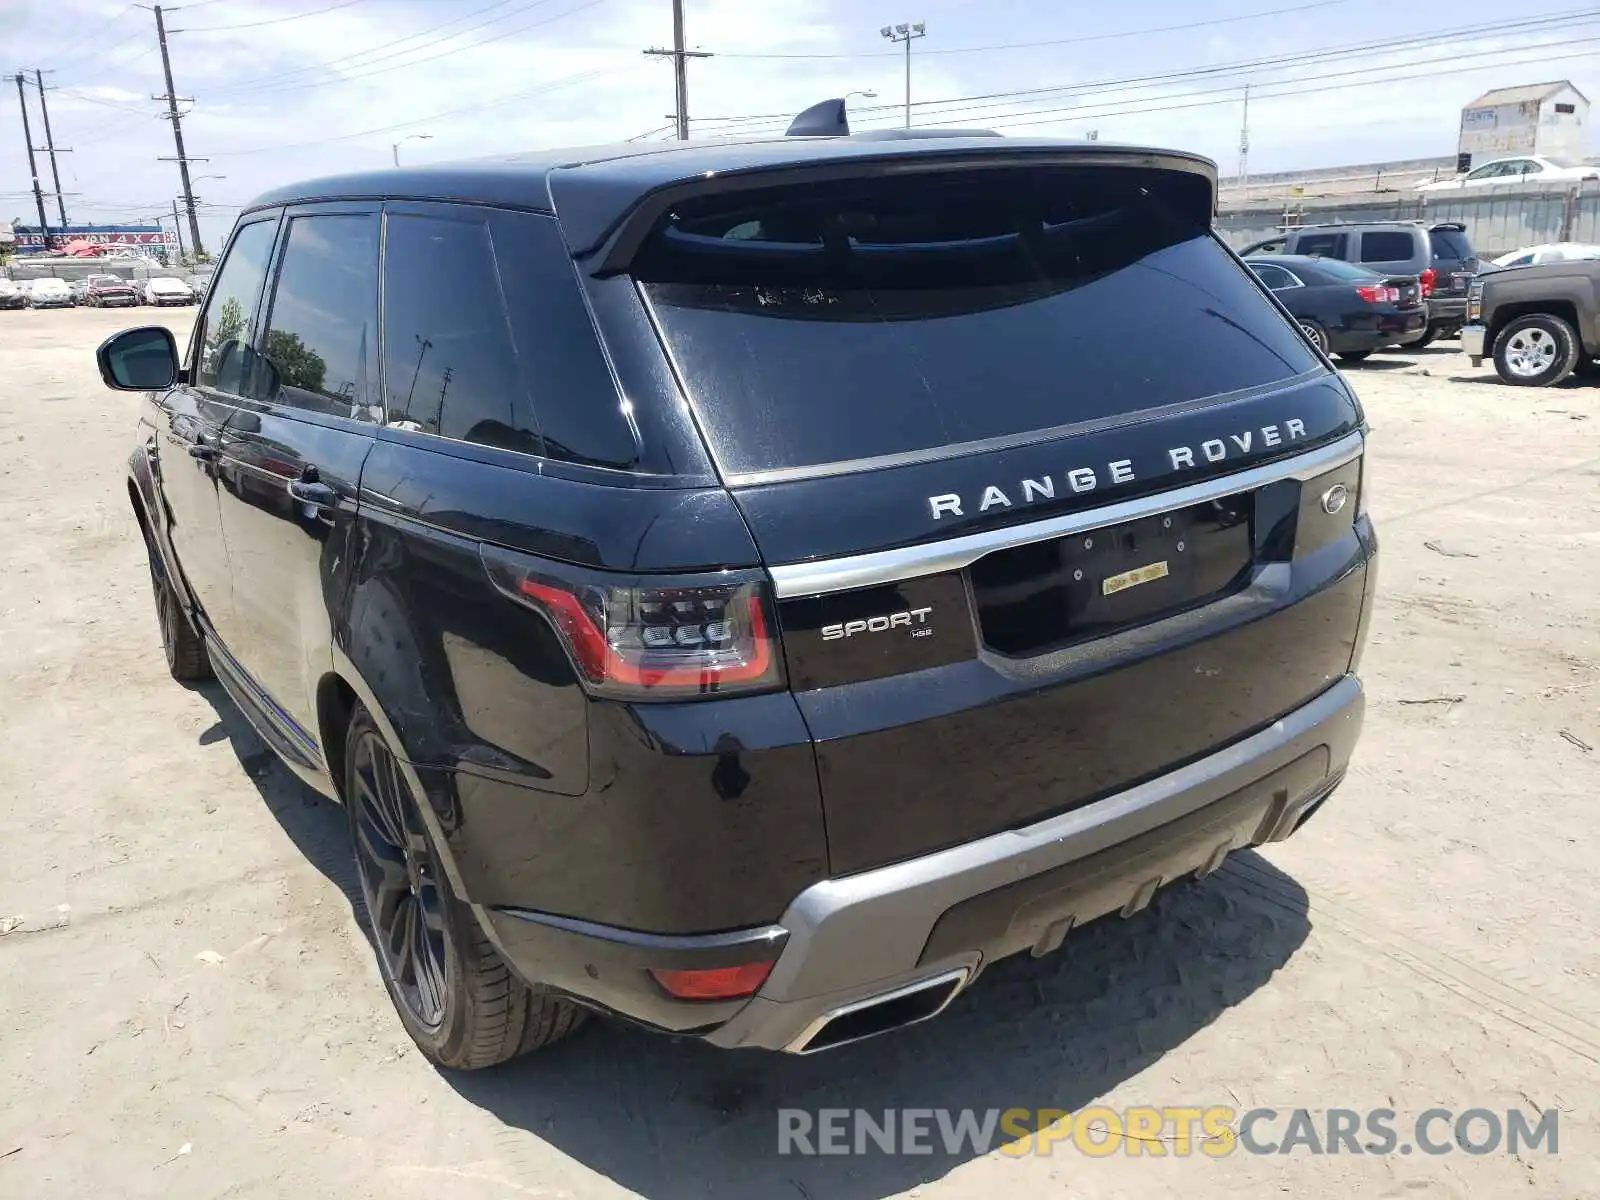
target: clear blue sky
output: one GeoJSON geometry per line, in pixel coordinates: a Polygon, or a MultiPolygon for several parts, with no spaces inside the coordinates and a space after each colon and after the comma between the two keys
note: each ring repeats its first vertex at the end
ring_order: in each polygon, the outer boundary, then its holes
{"type": "MultiPolygon", "coordinates": [[[[842,0],[686,0],[689,44],[717,55],[691,64],[690,107],[699,134],[782,129],[779,115],[857,88],[878,96],[851,99],[857,125],[900,122],[904,59],[877,32],[884,23],[925,20],[928,34],[913,47],[914,120],[921,124],[986,124],[1010,132],[1150,142],[1203,152],[1232,174],[1237,164],[1243,85],[1251,84],[1251,171],[1261,172],[1453,153],[1460,106],[1490,87],[1567,77],[1592,98],[1600,87],[1600,10],[1558,1],[1508,7],[1479,0],[1411,7],[1376,0],[1235,0],[1219,7],[1155,0],[1089,7],[1038,0],[888,0],[870,5],[842,0]]],[[[424,161],[535,147],[619,140],[665,126],[673,101],[670,66],[639,51],[671,42],[670,0],[199,0],[167,10],[178,93],[194,100],[184,125],[190,154],[211,159],[195,168],[206,207],[204,230],[214,248],[239,205],[276,182],[388,164],[396,139],[406,160],[424,161]]],[[[126,220],[168,209],[178,187],[170,130],[150,96],[163,91],[152,13],[119,0],[8,0],[5,65],[52,69],[51,117],[58,143],[75,148],[60,161],[70,217],[126,220]]],[[[0,91],[0,218],[34,220],[14,83],[0,91]]],[[[35,142],[44,141],[30,87],[35,142]]]]}

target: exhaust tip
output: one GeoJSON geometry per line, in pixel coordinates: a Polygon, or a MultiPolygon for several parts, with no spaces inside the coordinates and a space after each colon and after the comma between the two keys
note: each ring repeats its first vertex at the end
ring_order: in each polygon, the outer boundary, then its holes
{"type": "Polygon", "coordinates": [[[815,1020],[786,1048],[793,1053],[804,1054],[834,1048],[929,1019],[943,1010],[968,981],[970,970],[963,967],[831,1010],[815,1020]]]}

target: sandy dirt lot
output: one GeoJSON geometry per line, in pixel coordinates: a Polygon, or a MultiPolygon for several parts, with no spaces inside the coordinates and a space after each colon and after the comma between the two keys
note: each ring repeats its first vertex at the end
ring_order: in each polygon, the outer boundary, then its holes
{"type": "MultiPolygon", "coordinates": [[[[936,1023],[806,1060],[721,1052],[596,1021],[564,1045],[491,1074],[444,1076],[414,1052],[391,1011],[356,918],[342,813],[292,780],[215,686],[184,690],[164,674],[145,566],[122,481],[137,400],[101,388],[91,350],[130,313],[0,313],[0,507],[7,515],[0,589],[0,1077],[0,1195],[7,1197],[601,1197],[877,1200],[881,1197],[1073,1196],[1590,1197],[1600,1195],[1600,859],[1594,834],[1600,751],[1600,386],[1514,391],[1469,368],[1450,342],[1411,357],[1383,356],[1350,372],[1372,419],[1371,506],[1382,536],[1381,597],[1364,669],[1370,692],[1366,735],[1348,783],[1291,843],[1237,856],[1209,882],[1172,889],[1136,919],[1104,921],[1072,936],[1058,956],[1000,964],[936,1023]],[[1085,1156],[1067,1147],[1045,1156],[778,1157],[778,1107],[1083,1107],[1093,1104],[1396,1109],[1401,1133],[1427,1108],[1559,1111],[1559,1153],[1412,1155],[1085,1156]]],[[[183,334],[193,314],[175,310],[161,315],[183,334]]]]}

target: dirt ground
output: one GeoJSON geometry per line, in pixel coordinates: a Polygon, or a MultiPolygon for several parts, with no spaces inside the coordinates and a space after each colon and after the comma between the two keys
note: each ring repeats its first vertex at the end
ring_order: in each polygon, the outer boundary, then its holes
{"type": "MultiPolygon", "coordinates": [[[[871,1200],[889,1196],[1221,1197],[1319,1193],[1332,1197],[1600,1197],[1600,859],[1593,834],[1600,770],[1600,386],[1515,391],[1468,367],[1453,343],[1351,369],[1372,421],[1371,504],[1382,540],[1380,601],[1363,670],[1370,692],[1366,733],[1348,782],[1290,843],[1237,856],[1211,881],[1172,890],[1141,916],[1091,925],[1051,958],[1002,963],[935,1023],[807,1059],[718,1051],[597,1021],[561,1047],[490,1074],[444,1076],[419,1057],[393,1015],[356,919],[342,813],[292,780],[215,686],[186,691],[165,676],[142,552],[122,482],[137,400],[101,388],[91,358],[99,339],[145,314],[0,312],[0,509],[7,513],[0,587],[0,987],[0,1195],[7,1197],[601,1197],[871,1200]],[[1559,1111],[1559,1154],[1130,1156],[945,1156],[801,1158],[776,1155],[778,1107],[1050,1107],[1072,1111],[1091,1104],[1396,1109],[1400,1129],[1427,1108],[1559,1111]]],[[[161,314],[183,334],[187,310],[161,314]]]]}

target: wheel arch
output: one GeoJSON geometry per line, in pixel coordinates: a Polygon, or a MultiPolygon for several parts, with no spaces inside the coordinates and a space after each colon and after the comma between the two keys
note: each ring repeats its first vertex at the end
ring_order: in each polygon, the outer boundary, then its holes
{"type": "Polygon", "coordinates": [[[1541,299],[1508,303],[1497,308],[1484,343],[1492,355],[1502,333],[1508,325],[1523,317],[1535,315],[1546,315],[1560,318],[1572,328],[1575,337],[1581,337],[1577,304],[1569,299],[1541,299]]]}
{"type": "Polygon", "coordinates": [[[394,721],[387,714],[377,694],[341,647],[332,647],[332,669],[319,680],[315,694],[319,739],[326,771],[341,802],[345,802],[346,739],[351,717],[357,704],[365,708],[395,756],[395,760],[413,794],[424,802],[418,805],[444,869],[457,896],[470,902],[469,894],[456,860],[453,834],[459,822],[454,778],[449,771],[430,770],[425,778],[415,765],[394,721]]]}

